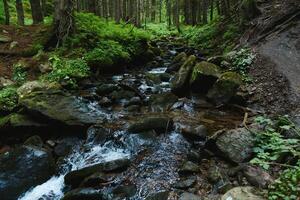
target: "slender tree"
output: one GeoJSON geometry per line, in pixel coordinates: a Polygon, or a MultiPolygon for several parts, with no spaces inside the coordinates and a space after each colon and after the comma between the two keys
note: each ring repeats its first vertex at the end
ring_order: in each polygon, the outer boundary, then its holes
{"type": "Polygon", "coordinates": [[[10,15],[8,1],[10,0],[3,0],[4,9],[5,19],[5,24],[8,25],[10,24],[10,15]]]}
{"type": "Polygon", "coordinates": [[[22,26],[24,25],[24,12],[22,0],[16,0],[16,8],[17,14],[18,24],[22,26]]]}
{"type": "Polygon", "coordinates": [[[30,0],[31,10],[32,14],[33,24],[38,24],[43,22],[43,16],[41,4],[40,0],[30,0]]]}

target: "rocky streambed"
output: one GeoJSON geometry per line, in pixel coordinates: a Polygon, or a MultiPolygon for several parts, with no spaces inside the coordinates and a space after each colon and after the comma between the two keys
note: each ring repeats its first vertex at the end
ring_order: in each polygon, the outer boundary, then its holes
{"type": "Polygon", "coordinates": [[[253,135],[247,129],[240,127],[244,118],[243,106],[232,106],[245,103],[245,97],[240,90],[241,80],[237,74],[225,70],[212,63],[206,62],[199,52],[176,43],[172,44],[161,41],[156,43],[162,54],[144,66],[127,70],[125,74],[99,77],[94,80],[84,80],[80,85],[80,90],[71,92],[64,91],[59,85],[48,85],[36,81],[27,83],[18,89],[20,109],[18,113],[8,115],[0,121],[1,137],[5,139],[0,157],[0,193],[4,200],[49,200],[78,200],[111,199],[156,200],[179,199],[183,200],[202,199],[242,199],[246,196],[255,199],[261,199],[252,186],[265,187],[270,178],[258,168],[242,164],[251,158],[253,143],[253,135]]]}

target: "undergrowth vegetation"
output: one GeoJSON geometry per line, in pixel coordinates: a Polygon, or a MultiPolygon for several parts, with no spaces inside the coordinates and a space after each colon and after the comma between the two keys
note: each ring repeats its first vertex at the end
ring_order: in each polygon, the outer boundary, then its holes
{"type": "Polygon", "coordinates": [[[183,37],[189,41],[190,45],[191,45],[208,52],[205,53],[225,53],[231,51],[234,46],[235,46],[237,38],[241,34],[241,30],[239,28],[238,24],[231,22],[232,23],[227,22],[223,22],[221,18],[219,18],[214,20],[207,24],[200,26],[188,26],[184,28],[182,33],[183,37]]]}
{"type": "Polygon", "coordinates": [[[62,59],[56,56],[54,56],[49,58],[52,67],[52,71],[49,73],[40,77],[42,78],[40,79],[52,82],[58,82],[70,88],[76,88],[77,86],[77,81],[84,78],[88,77],[90,74],[90,70],[87,64],[84,60],[80,59],[62,59]]]}
{"type": "Polygon", "coordinates": [[[100,63],[100,65],[112,65],[116,62],[122,61],[126,62],[143,52],[147,47],[147,42],[150,38],[151,35],[144,31],[136,28],[132,25],[126,24],[117,24],[110,21],[108,22],[91,13],[76,13],[75,17],[76,23],[76,31],[66,42],[62,50],[70,56],[71,55],[81,56],[90,64],[100,63]],[[68,51],[73,48],[72,52],[68,51]]]}
{"type": "Polygon", "coordinates": [[[251,163],[259,165],[266,170],[272,170],[273,167],[280,167],[282,172],[276,181],[269,187],[269,191],[268,196],[269,200],[296,200],[300,195],[300,161],[299,163],[300,155],[300,128],[293,123],[287,116],[283,116],[273,120],[263,117],[258,117],[256,120],[260,125],[264,126],[263,131],[256,133],[256,146],[254,149],[256,156],[251,162],[251,163]]]}
{"type": "Polygon", "coordinates": [[[16,88],[12,86],[8,86],[10,87],[6,87],[1,90],[0,91],[0,112],[10,112],[16,107],[18,102],[18,98],[16,90],[16,88]]]}

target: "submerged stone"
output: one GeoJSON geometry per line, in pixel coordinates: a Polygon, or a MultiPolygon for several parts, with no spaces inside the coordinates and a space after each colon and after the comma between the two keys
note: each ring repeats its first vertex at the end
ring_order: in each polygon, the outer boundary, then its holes
{"type": "Polygon", "coordinates": [[[139,133],[151,130],[155,130],[158,133],[164,133],[169,130],[172,129],[173,125],[173,121],[171,118],[167,117],[146,117],[138,122],[130,125],[128,129],[129,132],[134,133],[139,133]]]}

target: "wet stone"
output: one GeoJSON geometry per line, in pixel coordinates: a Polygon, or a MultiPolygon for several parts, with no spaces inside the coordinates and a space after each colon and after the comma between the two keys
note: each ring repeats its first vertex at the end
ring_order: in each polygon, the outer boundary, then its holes
{"type": "Polygon", "coordinates": [[[99,187],[102,183],[106,183],[110,182],[114,180],[115,176],[114,174],[108,174],[100,172],[93,174],[90,176],[84,179],[82,183],[81,182],[80,187],[99,187]]]}
{"type": "Polygon", "coordinates": [[[180,195],[179,200],[201,200],[203,199],[199,196],[191,193],[184,193],[180,195]]]}
{"type": "Polygon", "coordinates": [[[147,196],[145,200],[168,200],[169,194],[171,192],[167,191],[163,191],[159,192],[150,194],[148,197],[147,196]]]}
{"type": "Polygon", "coordinates": [[[129,132],[134,133],[138,133],[151,130],[155,130],[158,133],[164,133],[169,130],[172,129],[173,125],[173,121],[171,118],[167,117],[149,117],[145,118],[136,123],[130,125],[128,129],[129,132]]]}
{"type": "Polygon", "coordinates": [[[184,137],[190,140],[194,141],[194,140],[198,141],[201,140],[205,140],[207,138],[208,134],[207,129],[204,125],[200,125],[200,126],[193,127],[191,126],[187,126],[181,129],[181,132],[184,137]]]}
{"type": "Polygon", "coordinates": [[[188,177],[184,179],[180,179],[178,182],[173,185],[174,188],[181,189],[187,189],[193,186],[193,184],[194,186],[197,180],[197,177],[195,176],[191,176],[193,177],[188,177]]]}
{"type": "Polygon", "coordinates": [[[123,185],[121,186],[117,186],[117,187],[113,189],[113,193],[115,197],[122,198],[122,199],[124,198],[128,198],[134,196],[137,191],[137,189],[135,185],[123,185]]]}
{"type": "Polygon", "coordinates": [[[195,173],[199,172],[199,166],[196,164],[190,161],[186,161],[186,163],[185,161],[179,170],[179,173],[184,174],[188,174],[195,173]]]}
{"type": "Polygon", "coordinates": [[[102,199],[102,195],[103,196],[100,190],[95,189],[91,188],[77,188],[79,189],[72,190],[65,194],[65,196],[61,199],[64,200],[97,200],[102,199]]]}

